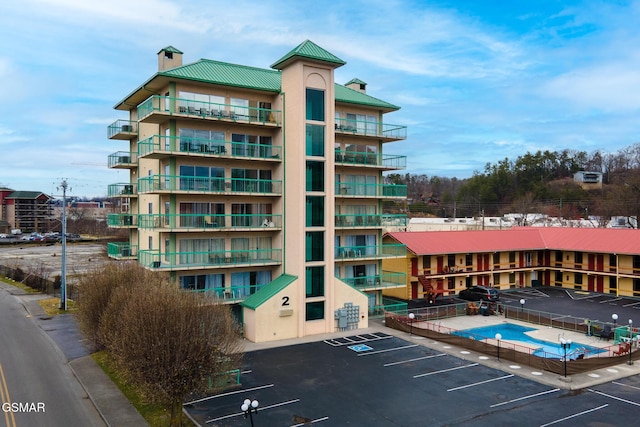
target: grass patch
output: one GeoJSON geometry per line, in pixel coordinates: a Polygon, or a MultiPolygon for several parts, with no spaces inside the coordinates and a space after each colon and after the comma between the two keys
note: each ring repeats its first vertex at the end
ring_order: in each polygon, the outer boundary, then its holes
{"type": "Polygon", "coordinates": [[[18,282],[10,278],[6,277],[0,277],[0,281],[6,283],[15,287],[23,290],[28,293],[33,294],[41,293],[40,292],[28,286],[21,282],[18,282]]]}
{"type": "MultiPolygon", "coordinates": [[[[142,393],[126,381],[118,370],[106,351],[101,351],[90,355],[122,392],[148,423],[152,427],[164,427],[169,425],[170,419],[170,410],[158,404],[152,404],[146,401],[142,393]]],[[[183,416],[183,424],[192,425],[188,419],[183,416]]]]}
{"type": "Polygon", "coordinates": [[[60,310],[60,298],[49,298],[39,301],[39,303],[43,308],[47,314],[47,315],[51,316],[68,313],[75,312],[77,309],[75,301],[71,300],[67,300],[67,311],[60,310]]]}

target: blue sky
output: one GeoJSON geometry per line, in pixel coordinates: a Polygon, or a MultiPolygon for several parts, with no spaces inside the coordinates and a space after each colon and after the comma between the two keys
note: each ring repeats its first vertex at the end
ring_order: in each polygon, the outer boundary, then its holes
{"type": "Polygon", "coordinates": [[[184,52],[184,63],[206,58],[265,68],[307,38],[348,62],[336,71],[336,81],[343,84],[355,77],[368,82],[367,93],[403,107],[384,121],[408,126],[408,140],[385,145],[386,153],[408,155],[406,172],[464,178],[484,169],[485,164],[539,150],[575,150],[613,152],[638,142],[640,109],[640,1],[571,1],[538,0],[529,2],[394,0],[335,0],[331,2],[290,1],[147,0],[96,2],[81,0],[24,0],[0,4],[0,80],[4,88],[0,112],[0,186],[58,194],[56,187],[66,177],[75,196],[106,196],[107,184],[128,181],[127,172],[106,169],[108,154],[127,149],[126,142],[107,140],[106,126],[125,115],[112,107],[157,70],[157,51],[170,44],[184,52]]]}

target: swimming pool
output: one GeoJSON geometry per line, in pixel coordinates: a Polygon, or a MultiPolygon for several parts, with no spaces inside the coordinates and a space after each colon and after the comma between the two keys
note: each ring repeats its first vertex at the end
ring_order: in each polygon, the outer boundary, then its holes
{"type": "MultiPolygon", "coordinates": [[[[455,335],[477,340],[483,340],[489,338],[494,339],[497,333],[502,334],[502,340],[519,341],[528,344],[532,344],[536,346],[533,354],[540,357],[551,358],[562,358],[564,354],[564,350],[562,350],[560,343],[546,341],[534,338],[526,334],[525,332],[533,331],[537,329],[509,323],[500,324],[457,331],[451,333],[455,335]]],[[[568,357],[575,357],[580,354],[587,352],[594,354],[606,351],[602,349],[584,344],[574,342],[567,353],[568,357]]]]}

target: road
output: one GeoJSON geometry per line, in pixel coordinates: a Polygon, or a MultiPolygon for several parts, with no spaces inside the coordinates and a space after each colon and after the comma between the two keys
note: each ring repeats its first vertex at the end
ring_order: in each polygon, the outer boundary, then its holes
{"type": "Polygon", "coordinates": [[[2,405],[0,411],[0,427],[66,427],[105,426],[104,422],[68,366],[66,358],[47,335],[28,314],[18,298],[0,286],[0,397],[2,405]]]}

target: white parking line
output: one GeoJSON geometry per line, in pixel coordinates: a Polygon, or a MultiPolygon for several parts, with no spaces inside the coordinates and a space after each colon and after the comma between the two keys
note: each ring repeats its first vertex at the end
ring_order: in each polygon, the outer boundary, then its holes
{"type": "Polygon", "coordinates": [[[313,424],[317,422],[325,421],[329,419],[329,417],[323,417],[318,419],[312,420],[304,423],[296,424],[289,427],[299,427],[304,426],[309,424],[313,424]]]}
{"type": "Polygon", "coordinates": [[[531,395],[525,396],[507,401],[491,405],[490,407],[492,408],[500,406],[519,401],[539,396],[559,391],[561,389],[555,388],[557,389],[554,389],[539,393],[531,395]]]}
{"type": "Polygon", "coordinates": [[[199,403],[208,400],[240,393],[244,393],[250,391],[263,389],[273,387],[275,384],[269,384],[267,385],[259,386],[247,389],[243,389],[211,396],[204,398],[188,402],[183,404],[183,406],[199,403]]]}
{"type": "Polygon", "coordinates": [[[514,376],[515,375],[511,374],[509,375],[508,375],[483,381],[465,385],[453,388],[446,390],[449,392],[476,386],[484,384],[495,381],[506,379],[514,376]]]}
{"type": "Polygon", "coordinates": [[[476,366],[480,365],[477,363],[472,363],[474,364],[465,365],[447,369],[443,370],[435,371],[422,374],[414,375],[413,378],[418,378],[437,374],[467,368],[476,366]]]}
{"type": "Polygon", "coordinates": [[[436,357],[444,356],[448,355],[445,353],[441,353],[433,355],[427,356],[411,359],[395,362],[387,363],[382,366],[387,367],[405,363],[408,363],[416,361],[428,359],[436,357]]]}
{"type": "MultiPolygon", "coordinates": [[[[294,399],[292,400],[283,402],[263,407],[261,407],[257,410],[262,411],[273,408],[290,404],[299,402],[301,400],[299,399],[294,399]]],[[[226,415],[221,417],[210,419],[206,421],[207,424],[226,419],[244,415],[244,412],[238,412],[240,413],[235,413],[226,415]]]]}
{"type": "Polygon", "coordinates": [[[606,404],[595,408],[577,413],[573,415],[569,416],[556,420],[553,421],[549,423],[543,424],[539,427],[546,427],[555,424],[583,415],[602,409],[608,406],[608,404],[606,404]]]}
{"type": "Polygon", "coordinates": [[[412,345],[410,345],[394,348],[369,352],[365,353],[359,353],[358,356],[366,356],[376,354],[393,351],[401,350],[419,346],[416,344],[412,345]]]}
{"type": "Polygon", "coordinates": [[[635,303],[631,303],[622,305],[622,307],[629,307],[634,306],[640,304],[640,302],[633,302],[635,303]]]}
{"type": "Polygon", "coordinates": [[[588,391],[607,397],[626,403],[636,406],[640,407],[640,403],[635,402],[625,399],[615,396],[598,391],[597,390],[587,389],[588,391]]]}
{"type": "Polygon", "coordinates": [[[617,298],[609,299],[602,301],[599,302],[600,304],[613,302],[614,301],[618,301],[624,299],[619,297],[617,298]]]}
{"type": "Polygon", "coordinates": [[[640,390],[640,387],[630,385],[621,383],[614,381],[611,383],[613,384],[626,387],[632,388],[638,390],[640,390]]]}

